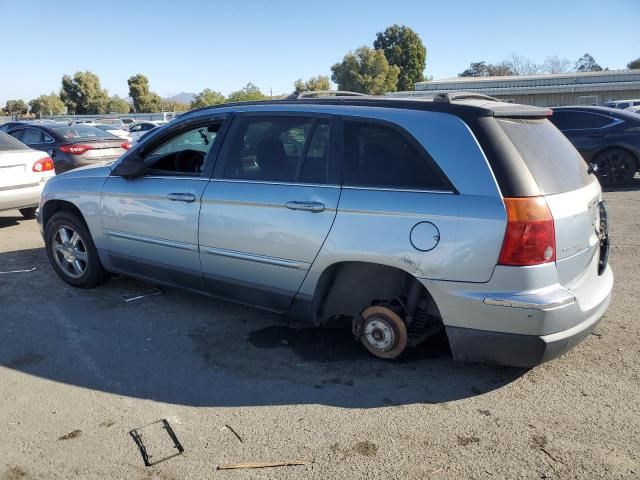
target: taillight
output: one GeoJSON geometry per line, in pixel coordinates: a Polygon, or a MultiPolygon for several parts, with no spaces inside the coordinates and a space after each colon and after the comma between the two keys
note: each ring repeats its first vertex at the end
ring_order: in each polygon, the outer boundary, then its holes
{"type": "Polygon", "coordinates": [[[58,148],[62,151],[62,152],[72,154],[82,154],[91,149],[93,149],[93,147],[89,145],[77,144],[74,144],[70,145],[64,145],[58,148]]]}
{"type": "Polygon", "coordinates": [[[37,173],[54,170],[54,163],[50,157],[46,156],[46,157],[40,159],[35,162],[32,167],[32,171],[37,173]]]}
{"type": "Polygon", "coordinates": [[[554,223],[552,215],[546,202],[543,197],[529,197],[527,198],[504,198],[507,214],[507,225],[504,239],[498,263],[502,265],[521,266],[535,265],[556,261],[556,249],[554,223]]]}
{"type": "Polygon", "coordinates": [[[125,142],[121,144],[120,147],[126,150],[129,150],[131,147],[132,146],[130,142],[125,142]]]}

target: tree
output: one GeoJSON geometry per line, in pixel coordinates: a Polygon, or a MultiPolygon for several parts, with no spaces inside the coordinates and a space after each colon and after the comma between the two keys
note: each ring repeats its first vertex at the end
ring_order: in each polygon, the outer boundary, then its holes
{"type": "Polygon", "coordinates": [[[509,67],[503,62],[499,64],[488,64],[483,61],[478,62],[472,62],[469,68],[458,75],[460,77],[477,77],[500,76],[509,76],[514,74],[509,67]]]}
{"type": "Polygon", "coordinates": [[[60,115],[65,113],[66,109],[65,105],[60,98],[60,97],[53,92],[49,95],[42,95],[34,99],[29,102],[30,112],[40,117],[44,115],[60,115]]]}
{"type": "Polygon", "coordinates": [[[508,59],[503,62],[509,69],[513,75],[533,75],[538,73],[542,70],[542,66],[536,63],[530,59],[526,57],[513,53],[511,53],[508,59]]]}
{"type": "Polygon", "coordinates": [[[296,80],[294,83],[294,87],[296,92],[310,91],[327,91],[331,89],[330,81],[330,77],[322,75],[315,76],[317,77],[312,77],[305,82],[301,79],[296,80]]]}
{"type": "Polygon", "coordinates": [[[413,90],[415,82],[424,81],[424,71],[426,67],[426,48],[418,34],[408,27],[395,24],[386,29],[384,32],[378,32],[375,40],[373,44],[375,50],[382,49],[389,64],[400,68],[397,85],[397,89],[402,91],[413,90]]]}
{"type": "Polygon", "coordinates": [[[363,46],[352,52],[347,53],[341,62],[334,64],[331,68],[333,81],[338,84],[339,89],[376,95],[380,95],[397,90],[398,78],[400,71],[399,66],[389,64],[382,50],[376,50],[363,46]]]}
{"type": "Polygon", "coordinates": [[[231,102],[253,101],[260,100],[264,100],[268,98],[267,96],[263,94],[257,86],[250,82],[249,81],[241,90],[235,91],[230,93],[226,101],[230,103],[231,102]]]}
{"type": "Polygon", "coordinates": [[[134,107],[136,112],[141,113],[159,112],[161,108],[161,98],[157,93],[150,91],[149,82],[146,76],[142,74],[138,74],[129,78],[127,82],[129,87],[129,95],[133,100],[134,107]]]}
{"type": "Polygon", "coordinates": [[[128,101],[116,95],[110,97],[108,104],[108,113],[114,112],[120,114],[128,114],[131,110],[131,106],[128,101]]]}
{"type": "Polygon", "coordinates": [[[102,114],[107,113],[109,99],[107,90],[101,88],[99,77],[90,71],[80,72],[75,73],[73,77],[64,74],[62,81],[62,88],[60,92],[60,98],[64,103],[70,113],[81,114],[102,114]]]}
{"type": "Polygon", "coordinates": [[[169,112],[183,112],[187,111],[191,108],[190,104],[179,102],[172,100],[162,99],[161,103],[161,107],[162,111],[169,112]]]}
{"type": "Polygon", "coordinates": [[[225,97],[219,92],[213,90],[206,88],[196,95],[190,105],[190,108],[198,108],[207,106],[220,104],[225,102],[225,97]]]}
{"type": "Polygon", "coordinates": [[[564,58],[560,58],[556,55],[552,56],[548,56],[542,66],[542,72],[553,74],[564,73],[568,71],[571,65],[571,63],[568,59],[564,58]]]}
{"type": "Polygon", "coordinates": [[[28,109],[27,104],[23,100],[20,99],[16,100],[10,100],[6,101],[5,107],[1,110],[7,115],[16,115],[18,116],[27,114],[28,109]]]}
{"type": "Polygon", "coordinates": [[[640,57],[634,60],[633,60],[627,64],[627,68],[630,69],[640,69],[640,57]]]}
{"type": "Polygon", "coordinates": [[[574,69],[579,72],[585,72],[602,71],[603,69],[595,60],[590,54],[586,53],[576,62],[574,69]]]}

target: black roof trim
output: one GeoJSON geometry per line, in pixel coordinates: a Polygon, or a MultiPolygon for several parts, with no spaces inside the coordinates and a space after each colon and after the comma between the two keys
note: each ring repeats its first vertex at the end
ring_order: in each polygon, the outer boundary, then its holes
{"type": "Polygon", "coordinates": [[[517,118],[542,118],[550,116],[553,112],[549,109],[525,105],[514,104],[477,98],[474,94],[474,98],[454,99],[448,103],[435,101],[431,99],[419,99],[407,97],[367,96],[343,96],[311,98],[238,102],[202,107],[186,112],[185,115],[204,110],[263,105],[332,105],[377,107],[429,111],[435,111],[449,113],[463,117],[468,115],[473,117],[486,116],[517,118]]]}

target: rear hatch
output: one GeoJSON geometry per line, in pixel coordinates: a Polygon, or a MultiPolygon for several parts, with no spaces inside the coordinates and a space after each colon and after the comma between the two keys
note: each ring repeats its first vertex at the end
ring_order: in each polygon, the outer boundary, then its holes
{"type": "Polygon", "coordinates": [[[501,118],[496,120],[517,150],[537,185],[540,192],[545,198],[554,220],[556,247],[556,264],[560,283],[569,288],[586,274],[592,274],[591,269],[598,270],[598,263],[593,257],[607,256],[600,244],[607,232],[606,222],[601,222],[601,216],[606,220],[606,206],[602,201],[601,188],[595,176],[588,173],[588,167],[578,152],[562,133],[546,119],[515,119],[501,118]]]}
{"type": "Polygon", "coordinates": [[[24,187],[37,183],[41,179],[31,170],[35,161],[43,156],[42,152],[37,152],[31,149],[7,134],[0,132],[0,190],[24,187]]]}

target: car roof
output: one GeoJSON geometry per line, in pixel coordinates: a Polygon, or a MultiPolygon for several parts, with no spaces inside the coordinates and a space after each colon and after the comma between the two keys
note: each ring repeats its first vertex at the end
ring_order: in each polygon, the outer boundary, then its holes
{"type": "Polygon", "coordinates": [[[609,116],[617,119],[635,122],[640,121],[638,118],[638,114],[615,108],[599,106],[565,106],[561,107],[554,107],[552,111],[573,111],[589,113],[595,113],[609,116]]]}
{"type": "Polygon", "coordinates": [[[502,102],[494,98],[473,93],[463,92],[452,92],[436,95],[432,98],[422,98],[394,96],[374,96],[364,95],[332,96],[312,98],[299,98],[287,97],[286,99],[249,102],[239,102],[203,107],[186,112],[185,116],[195,112],[210,111],[214,112],[221,109],[232,110],[239,107],[266,105],[311,105],[346,106],[359,106],[434,111],[450,113],[460,116],[488,116],[518,118],[537,118],[550,116],[552,112],[546,108],[502,102]]]}

